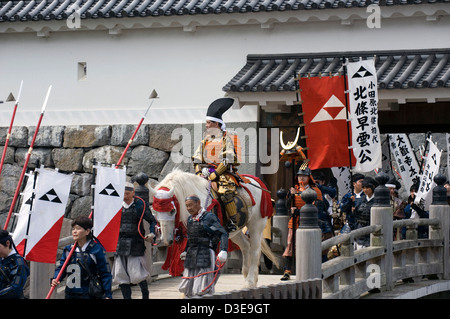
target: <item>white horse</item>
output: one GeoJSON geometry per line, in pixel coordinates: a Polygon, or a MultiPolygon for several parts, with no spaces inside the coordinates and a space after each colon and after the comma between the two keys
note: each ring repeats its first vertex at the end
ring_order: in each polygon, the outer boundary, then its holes
{"type": "MultiPolygon", "coordinates": [[[[257,286],[258,276],[258,268],[260,261],[261,251],[273,262],[276,267],[279,267],[277,258],[275,257],[262,235],[267,222],[268,217],[261,217],[261,207],[268,204],[263,199],[262,190],[256,180],[246,175],[251,183],[244,184],[251,193],[255,204],[251,206],[252,201],[250,196],[245,189],[238,187],[238,193],[248,204],[248,219],[245,226],[247,226],[249,236],[246,236],[240,229],[229,234],[229,238],[238,245],[242,253],[243,259],[243,266],[242,271],[245,281],[245,288],[252,288],[257,286]]],[[[154,204],[153,210],[160,224],[161,230],[161,241],[166,245],[171,245],[173,241],[174,227],[176,214],[179,214],[180,221],[186,226],[187,219],[189,215],[185,205],[185,198],[192,194],[196,194],[200,198],[203,208],[211,203],[210,192],[210,183],[205,179],[194,174],[185,172],[178,170],[174,170],[169,174],[156,186],[156,190],[149,188],[154,201],[162,199],[178,201],[179,207],[179,211],[157,211],[154,204]]],[[[170,210],[170,208],[162,209],[163,210],[170,210]]]]}

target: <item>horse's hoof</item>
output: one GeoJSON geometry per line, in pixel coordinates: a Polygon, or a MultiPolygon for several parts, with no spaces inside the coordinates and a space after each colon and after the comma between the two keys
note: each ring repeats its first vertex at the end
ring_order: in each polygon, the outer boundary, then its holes
{"type": "Polygon", "coordinates": [[[249,289],[256,288],[256,285],[252,283],[245,283],[244,288],[249,289]]]}

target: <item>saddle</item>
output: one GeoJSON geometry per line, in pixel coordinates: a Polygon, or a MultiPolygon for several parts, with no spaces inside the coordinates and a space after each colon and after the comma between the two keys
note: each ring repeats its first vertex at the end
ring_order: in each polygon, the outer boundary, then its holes
{"type": "MultiPolygon", "coordinates": [[[[234,200],[237,209],[236,220],[235,224],[238,230],[243,228],[247,224],[249,217],[249,212],[248,208],[254,205],[251,195],[248,189],[241,185],[237,185],[236,190],[237,194],[234,196],[234,200]]],[[[221,222],[222,226],[226,225],[229,219],[226,213],[225,206],[220,197],[218,193],[213,189],[211,189],[212,203],[209,207],[214,214],[218,217],[220,222],[221,222]]]]}

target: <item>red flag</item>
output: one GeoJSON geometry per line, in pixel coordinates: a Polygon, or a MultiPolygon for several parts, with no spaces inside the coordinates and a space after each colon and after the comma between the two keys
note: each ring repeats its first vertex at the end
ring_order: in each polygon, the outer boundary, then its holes
{"type": "MultiPolygon", "coordinates": [[[[310,169],[328,168],[346,166],[350,165],[349,159],[348,140],[344,87],[344,77],[332,77],[326,76],[322,77],[303,78],[299,80],[299,84],[301,91],[302,107],[305,126],[306,142],[308,149],[307,154],[310,161],[309,165],[310,169]]],[[[356,160],[352,153],[352,163],[354,164],[356,160]]]]}

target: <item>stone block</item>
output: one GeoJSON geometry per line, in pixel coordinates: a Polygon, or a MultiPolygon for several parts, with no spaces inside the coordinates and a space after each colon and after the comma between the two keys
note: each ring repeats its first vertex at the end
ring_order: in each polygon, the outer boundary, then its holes
{"type": "MultiPolygon", "coordinates": [[[[63,139],[65,126],[41,126],[36,137],[34,147],[61,147],[63,144],[63,139]]],[[[32,140],[35,133],[36,127],[29,127],[28,131],[28,145],[31,145],[32,140]]]]}
{"type": "MultiPolygon", "coordinates": [[[[114,146],[126,146],[134,133],[138,125],[112,125],[111,142],[110,144],[114,146]]],[[[149,125],[142,125],[137,132],[135,137],[131,145],[131,146],[144,145],[148,145],[149,141],[149,125]]]]}
{"type": "MultiPolygon", "coordinates": [[[[112,146],[101,146],[103,147],[96,148],[86,152],[83,158],[83,167],[85,172],[92,173],[92,167],[93,165],[92,160],[95,159],[99,163],[105,163],[115,165],[119,160],[124,150],[124,147],[112,146]]],[[[127,157],[125,157],[121,164],[126,166],[127,162],[127,157]]]]}
{"type": "MultiPolygon", "coordinates": [[[[28,128],[23,126],[19,126],[21,127],[13,127],[11,131],[10,141],[9,139],[8,145],[14,147],[27,147],[28,145],[27,141],[28,139],[28,128]]],[[[8,127],[0,127],[0,145],[4,145],[6,141],[7,134],[9,129],[8,127]]]]}
{"type": "MultiPolygon", "coordinates": [[[[8,146],[7,150],[6,151],[4,163],[14,164],[14,160],[15,148],[13,147],[8,146]]],[[[0,154],[3,154],[4,148],[4,146],[0,146],[0,154]]]]}
{"type": "MultiPolygon", "coordinates": [[[[50,148],[34,148],[30,156],[27,167],[30,168],[36,168],[37,161],[39,161],[39,166],[43,165],[46,167],[54,167],[54,163],[52,157],[52,152],[50,148]]],[[[29,149],[25,148],[17,148],[15,154],[15,161],[19,166],[23,167],[27,156],[27,153],[29,149]]]]}
{"type": "Polygon", "coordinates": [[[74,148],[83,147],[87,148],[107,145],[110,143],[111,135],[111,127],[107,125],[100,126],[90,125],[84,126],[66,126],[64,133],[64,137],[63,148],[74,148]]]}
{"type": "Polygon", "coordinates": [[[82,171],[83,167],[82,163],[83,159],[84,153],[83,149],[79,148],[80,149],[73,149],[54,148],[52,151],[52,157],[55,167],[63,171],[77,172],[82,171]]]}
{"type": "Polygon", "coordinates": [[[72,206],[71,213],[70,211],[70,216],[68,216],[68,218],[73,219],[79,216],[89,216],[91,211],[92,200],[92,196],[83,196],[85,197],[80,197],[74,200],[72,206]]]}
{"type": "Polygon", "coordinates": [[[133,176],[140,172],[143,172],[152,178],[159,178],[161,172],[163,168],[169,157],[169,154],[165,152],[151,147],[145,146],[138,146],[131,151],[131,156],[127,166],[127,175],[133,176]]]}
{"type": "Polygon", "coordinates": [[[174,135],[175,140],[172,140],[172,134],[177,128],[181,128],[181,125],[175,124],[154,124],[149,127],[149,146],[153,148],[167,152],[171,152],[174,145],[180,142],[181,138],[178,133],[174,135]]]}
{"type": "Polygon", "coordinates": [[[93,183],[93,175],[88,173],[84,173],[80,174],[74,174],[71,185],[71,189],[70,192],[79,196],[87,196],[91,195],[91,186],[93,183]]]}

